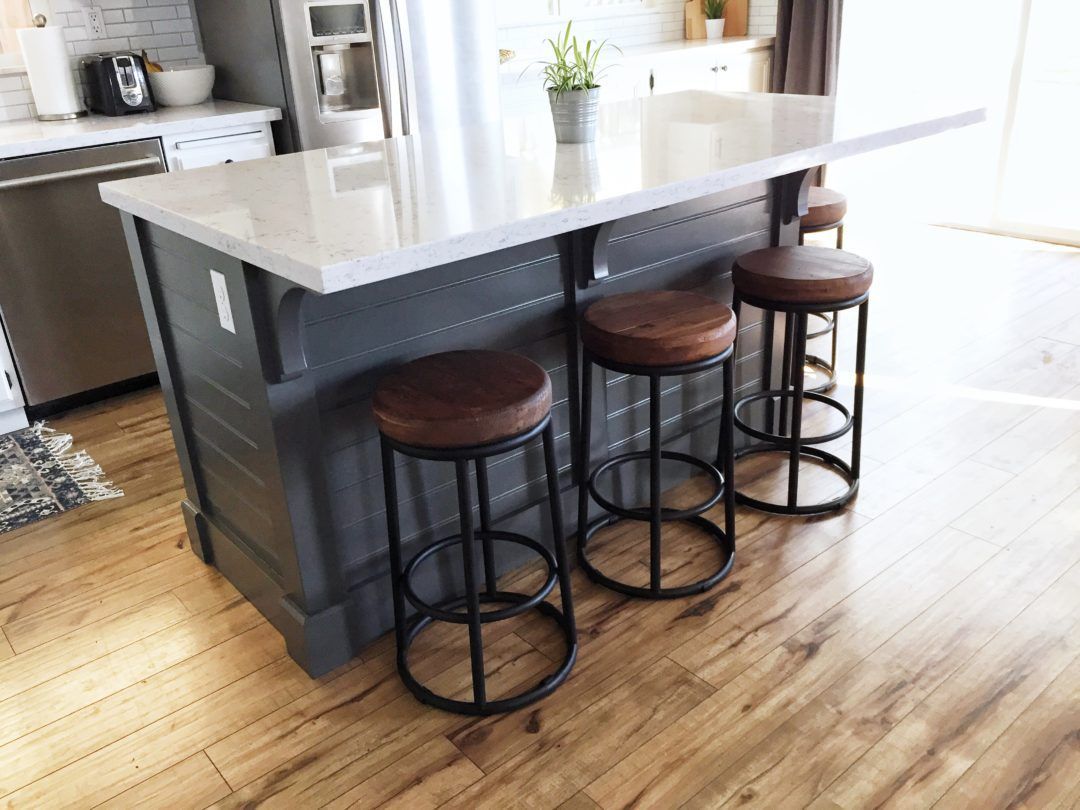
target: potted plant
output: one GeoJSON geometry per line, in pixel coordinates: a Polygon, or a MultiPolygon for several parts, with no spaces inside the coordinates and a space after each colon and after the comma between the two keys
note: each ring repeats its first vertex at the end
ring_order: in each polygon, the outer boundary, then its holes
{"type": "Polygon", "coordinates": [[[706,34],[708,39],[722,39],[725,21],[723,15],[727,4],[727,0],[705,0],[704,9],[706,19],[705,23],[706,27],[706,34]]]}
{"type": "Polygon", "coordinates": [[[598,81],[604,71],[598,69],[599,58],[607,47],[618,48],[603,41],[598,43],[590,39],[582,46],[572,32],[572,20],[559,37],[546,40],[553,53],[552,59],[541,62],[544,86],[548,93],[557,143],[588,143],[595,140],[600,88],[598,81]]]}

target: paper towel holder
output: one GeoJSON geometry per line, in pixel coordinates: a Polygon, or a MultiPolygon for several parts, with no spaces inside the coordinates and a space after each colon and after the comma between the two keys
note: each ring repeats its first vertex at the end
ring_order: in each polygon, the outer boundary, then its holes
{"type": "MultiPolygon", "coordinates": [[[[88,114],[87,110],[83,109],[61,113],[48,114],[39,112],[36,116],[37,120],[45,122],[69,120],[83,117],[88,114]]],[[[32,18],[32,23],[36,29],[44,29],[47,25],[48,20],[45,15],[41,13],[36,13],[32,18]]],[[[31,79],[31,87],[33,90],[33,84],[31,79]]]]}

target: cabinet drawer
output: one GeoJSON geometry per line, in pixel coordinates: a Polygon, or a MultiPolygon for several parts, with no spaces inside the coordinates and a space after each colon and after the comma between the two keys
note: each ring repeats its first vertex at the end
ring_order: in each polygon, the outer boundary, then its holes
{"type": "Polygon", "coordinates": [[[221,137],[204,138],[178,142],[174,145],[172,166],[173,170],[185,170],[269,157],[273,154],[271,144],[263,131],[255,131],[221,137]]]}

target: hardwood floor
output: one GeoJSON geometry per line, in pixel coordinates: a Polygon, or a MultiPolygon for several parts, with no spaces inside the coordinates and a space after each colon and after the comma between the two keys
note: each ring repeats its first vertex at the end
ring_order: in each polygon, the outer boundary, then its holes
{"type": "MultiPolygon", "coordinates": [[[[1042,807],[1080,808],[1080,252],[942,229],[877,232],[851,224],[847,243],[875,260],[862,492],[849,510],[820,520],[780,519],[740,510],[737,567],[721,588],[699,598],[655,603],[632,601],[593,586],[575,571],[581,650],[575,673],[550,699],[519,713],[476,721],[418,705],[395,676],[392,640],[381,638],[349,666],[313,682],[286,656],[282,639],[228,583],[190,554],[179,510],[181,483],[162,402],[152,391],[68,414],[52,422],[88,450],[127,494],[0,537],[0,803],[12,807],[516,807],[1042,807]]],[[[485,629],[491,692],[509,692],[549,671],[562,654],[557,632],[543,621],[524,617],[485,629]]],[[[439,630],[418,641],[416,670],[443,691],[465,693],[469,680],[466,638],[458,629],[439,630]]],[[[644,526],[598,537],[594,559],[629,576],[646,576],[644,526]]],[[[683,532],[666,539],[670,576],[690,579],[712,560],[701,538],[683,532]]],[[[738,473],[759,491],[784,484],[764,460],[738,473]]],[[[842,368],[852,368],[853,317],[841,323],[842,368]]],[[[807,468],[807,488],[826,495],[836,482],[807,468]]],[[[692,499],[693,481],[672,496],[692,499]]],[[[524,588],[536,572],[516,574],[524,588]]]]}

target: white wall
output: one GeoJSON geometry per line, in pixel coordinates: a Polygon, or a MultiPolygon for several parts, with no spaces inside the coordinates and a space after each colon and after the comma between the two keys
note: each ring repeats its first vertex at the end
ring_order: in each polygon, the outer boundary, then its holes
{"type": "MultiPolygon", "coordinates": [[[[197,63],[202,61],[198,40],[197,27],[189,0],[91,0],[51,0],[52,20],[63,24],[74,71],[79,79],[78,61],[85,54],[109,51],[147,51],[150,58],[166,65],[197,63]],[[82,7],[91,4],[103,8],[107,39],[89,39],[84,26],[82,7]]],[[[32,97],[26,76],[21,74],[2,74],[0,78],[0,121],[31,118],[34,112],[32,97]]]]}

